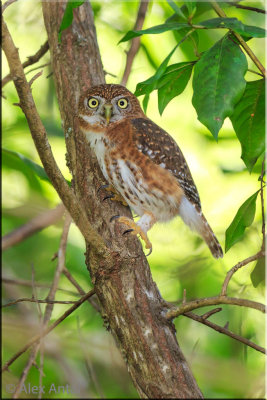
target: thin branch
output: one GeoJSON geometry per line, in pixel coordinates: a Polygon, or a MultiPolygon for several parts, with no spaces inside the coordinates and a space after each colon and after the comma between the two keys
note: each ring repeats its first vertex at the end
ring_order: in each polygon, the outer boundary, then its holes
{"type": "Polygon", "coordinates": [[[34,81],[43,74],[43,70],[39,72],[32,77],[29,82],[29,86],[31,87],[34,81]]]}
{"type": "MultiPolygon", "coordinates": [[[[46,53],[49,49],[49,45],[47,40],[33,56],[29,56],[27,61],[25,61],[22,65],[23,68],[25,68],[33,64],[38,62],[46,53]]],[[[12,80],[12,77],[10,73],[9,74],[5,76],[2,80],[1,85],[2,83],[2,88],[10,81],[12,80]]],[[[27,73],[30,72],[29,70],[27,73]]]]}
{"type": "Polygon", "coordinates": [[[2,372],[7,371],[11,364],[16,360],[33,345],[37,342],[43,337],[44,337],[49,333],[64,320],[78,308],[88,299],[95,294],[95,290],[93,289],[90,291],[84,296],[80,299],[71,307],[59,318],[42,332],[41,334],[36,335],[20,350],[10,359],[6,362],[2,369],[2,372]]]}
{"type": "Polygon", "coordinates": [[[241,9],[252,11],[254,11],[260,13],[266,14],[266,11],[265,10],[254,7],[241,5],[237,3],[228,1],[227,4],[231,4],[230,5],[235,7],[241,9]]]}
{"type": "Polygon", "coordinates": [[[18,0],[10,0],[6,1],[2,6],[1,8],[2,14],[6,9],[6,8],[10,6],[11,4],[17,1],[18,0]]]}
{"type": "Polygon", "coordinates": [[[11,306],[21,302],[28,302],[42,304],[74,304],[77,302],[73,301],[63,301],[49,300],[45,300],[30,298],[21,298],[2,305],[1,307],[3,308],[11,306]]]}
{"type": "MultiPolygon", "coordinates": [[[[72,284],[77,290],[79,293],[79,294],[83,296],[86,293],[75,279],[71,274],[66,267],[67,266],[64,266],[63,271],[63,273],[66,277],[72,284]]],[[[98,302],[95,298],[91,298],[87,300],[96,310],[96,311],[100,312],[100,307],[98,302]]]]}
{"type": "MultiPolygon", "coordinates": [[[[232,32],[239,42],[248,55],[261,72],[265,78],[266,76],[266,71],[264,67],[256,56],[250,48],[245,41],[241,36],[241,35],[233,31],[232,32]]],[[[227,16],[225,13],[218,4],[217,2],[212,0],[210,2],[215,11],[219,17],[227,18],[227,16]]]]}
{"type": "MultiPolygon", "coordinates": [[[[17,279],[12,279],[4,277],[3,276],[2,281],[3,283],[7,284],[24,286],[28,287],[32,287],[32,282],[27,280],[17,279]]],[[[78,293],[68,290],[60,288],[56,289],[71,295],[78,296],[78,293]]],[[[51,285],[50,285],[43,283],[35,283],[35,286],[41,288],[50,288],[51,285]]],[[[85,292],[79,294],[83,295],[85,294],[85,292]]]]}
{"type": "Polygon", "coordinates": [[[77,225],[85,239],[94,249],[97,255],[101,256],[104,262],[107,266],[112,264],[112,259],[102,237],[97,232],[90,223],[85,212],[76,196],[64,178],[55,160],[48,141],[47,134],[36,108],[29,85],[26,79],[24,71],[19,57],[18,50],[15,45],[3,18],[2,20],[2,46],[6,56],[16,89],[20,99],[21,107],[27,119],[32,136],[37,150],[45,170],[54,187],[66,208],[77,225]]]}
{"type": "Polygon", "coordinates": [[[205,313],[201,316],[201,318],[205,319],[209,319],[208,318],[216,313],[217,313],[223,310],[221,309],[223,308],[216,308],[214,309],[213,309],[205,313]]]}
{"type": "Polygon", "coordinates": [[[242,306],[255,309],[260,311],[264,313],[265,311],[265,305],[257,302],[245,299],[233,298],[228,297],[224,296],[217,296],[215,297],[203,298],[191,301],[181,305],[176,308],[174,308],[167,312],[166,317],[168,319],[172,319],[192,310],[212,305],[226,304],[242,306]]]}
{"type": "MultiPolygon", "coordinates": [[[[126,64],[123,76],[121,81],[121,85],[126,86],[131,70],[134,59],[139,49],[140,45],[140,37],[137,37],[132,39],[131,45],[129,50],[127,54],[126,64]]],[[[141,30],[143,25],[147,10],[148,6],[149,0],[140,0],[140,3],[136,21],[133,30],[141,30]]]]}
{"type": "Polygon", "coordinates": [[[247,71],[262,77],[264,78],[264,74],[263,76],[262,74],[258,72],[248,68],[247,71]]]}
{"type": "Polygon", "coordinates": [[[43,68],[47,66],[51,65],[51,62],[50,62],[43,64],[29,70],[25,72],[25,75],[29,74],[29,73],[41,68],[43,68]]]}
{"type": "MultiPolygon", "coordinates": [[[[67,212],[65,219],[63,230],[60,242],[58,253],[58,261],[54,277],[53,282],[47,297],[46,299],[48,302],[50,301],[54,301],[54,300],[58,286],[59,280],[65,264],[65,257],[66,251],[67,241],[70,225],[72,221],[72,220],[69,214],[67,212]]],[[[46,308],[43,320],[43,328],[45,328],[47,323],[49,322],[53,309],[53,303],[49,303],[48,304],[46,308]]]]}
{"type": "Polygon", "coordinates": [[[220,296],[227,296],[227,289],[230,281],[235,272],[242,267],[264,256],[264,251],[260,250],[258,253],[252,256],[251,256],[244,260],[238,263],[229,270],[223,283],[221,292],[220,296]]]}
{"type": "Polygon", "coordinates": [[[254,343],[247,339],[235,334],[227,329],[220,326],[206,319],[191,312],[188,312],[184,314],[185,316],[203,324],[210,327],[218,332],[226,335],[238,341],[243,343],[248,346],[260,352],[265,354],[266,350],[262,347],[254,343]]]}
{"type": "Polygon", "coordinates": [[[63,204],[59,204],[55,209],[49,210],[37,216],[25,224],[4,236],[2,239],[2,250],[6,250],[11,247],[21,242],[38,231],[39,231],[55,223],[62,218],[63,214],[64,214],[65,208],[63,204]]]}
{"type": "Polygon", "coordinates": [[[21,393],[21,390],[29,372],[34,362],[38,352],[40,344],[38,343],[37,343],[32,350],[30,356],[26,365],[22,372],[19,382],[16,387],[16,389],[12,397],[13,398],[18,398],[21,393]]]}

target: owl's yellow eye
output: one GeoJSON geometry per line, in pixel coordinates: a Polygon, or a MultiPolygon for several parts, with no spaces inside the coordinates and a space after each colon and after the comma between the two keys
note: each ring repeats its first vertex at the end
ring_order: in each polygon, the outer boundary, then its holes
{"type": "Polygon", "coordinates": [[[99,101],[95,98],[93,97],[89,99],[88,102],[88,106],[91,108],[95,108],[99,105],[99,101]]]}
{"type": "Polygon", "coordinates": [[[128,104],[128,100],[126,98],[122,98],[120,99],[119,99],[117,103],[120,108],[123,109],[127,108],[128,104]]]}

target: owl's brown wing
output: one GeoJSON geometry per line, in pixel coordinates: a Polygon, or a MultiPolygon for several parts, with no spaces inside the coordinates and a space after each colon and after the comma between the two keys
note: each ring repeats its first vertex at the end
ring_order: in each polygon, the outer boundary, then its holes
{"type": "Polygon", "coordinates": [[[176,177],[181,187],[184,191],[188,199],[200,210],[201,206],[199,195],[188,166],[184,157],[179,147],[171,136],[157,125],[151,121],[145,118],[137,118],[131,120],[131,124],[133,136],[133,139],[139,151],[150,158],[155,164],[159,165],[168,170],[176,177]]]}

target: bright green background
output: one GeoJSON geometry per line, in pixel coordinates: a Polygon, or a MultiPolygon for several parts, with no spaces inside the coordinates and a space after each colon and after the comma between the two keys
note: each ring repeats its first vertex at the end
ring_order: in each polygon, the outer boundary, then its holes
{"type": "MultiPolygon", "coordinates": [[[[156,92],[151,95],[147,115],[175,138],[184,153],[199,191],[204,212],[220,242],[224,246],[224,234],[241,204],[259,188],[259,166],[254,167],[257,173],[249,174],[240,158],[241,149],[228,118],[225,122],[217,144],[206,128],[197,121],[196,113],[191,103],[192,78],[185,91],[168,105],[161,117],[158,112],[156,92]]],[[[91,397],[124,398],[137,396],[122,358],[118,351],[111,335],[103,326],[103,321],[87,302],[51,333],[45,340],[44,379],[47,398],[91,397]],[[47,393],[52,383],[58,386],[70,386],[75,395],[47,393]],[[89,365],[89,374],[86,368],[86,361],[89,365]]],[[[169,301],[179,301],[185,288],[188,299],[218,295],[227,270],[239,261],[257,252],[261,245],[261,216],[258,198],[255,221],[241,242],[234,245],[221,261],[214,260],[205,244],[177,218],[168,224],[156,225],[149,234],[154,250],[149,259],[153,276],[163,297],[169,301]]],[[[180,317],[176,322],[178,340],[205,397],[222,398],[256,398],[264,396],[264,355],[185,317],[180,317]]],[[[59,203],[58,197],[51,185],[7,163],[3,167],[3,234],[6,234],[45,210],[59,203]]],[[[107,83],[119,83],[124,69],[128,43],[117,44],[123,35],[133,27],[139,2],[93,2],[99,46],[105,71],[117,76],[106,75],[107,83]]],[[[33,265],[36,282],[51,283],[56,261],[51,262],[51,258],[58,248],[62,227],[60,223],[46,229],[3,253],[3,277],[30,280],[33,265]]],[[[46,39],[40,3],[32,0],[23,0],[11,5],[3,14],[20,53],[21,60],[35,53],[46,39]]],[[[65,147],[55,92],[50,67],[45,67],[43,74],[33,85],[33,94],[56,159],[66,178],[71,178],[65,163],[65,147]]],[[[18,152],[41,164],[21,110],[13,105],[18,99],[13,84],[9,83],[4,89],[5,98],[2,103],[3,137],[2,147],[18,152]]],[[[7,360],[27,342],[38,329],[38,313],[36,305],[23,303],[3,310],[3,361],[7,360]]],[[[235,306],[223,306],[223,311],[210,319],[223,326],[229,321],[229,329],[264,346],[264,317],[258,311],[239,308],[235,306]]],[[[66,262],[67,267],[86,291],[91,287],[84,260],[84,241],[77,228],[73,225],[70,231],[66,262]]],[[[250,276],[256,263],[251,263],[235,274],[229,286],[229,295],[264,302],[264,289],[261,283],[256,289],[252,286],[250,276]]],[[[172,32],[159,35],[143,36],[141,40],[157,67],[176,44],[172,32]]],[[[137,83],[150,77],[155,71],[142,48],[135,59],[127,87],[134,92],[137,83]]],[[[162,23],[173,13],[167,3],[155,2],[149,6],[144,28],[162,23]]],[[[264,15],[229,8],[225,10],[229,17],[237,17],[249,25],[264,26],[264,15]]],[[[3,390],[6,384],[16,384],[28,358],[28,353],[20,357],[3,376],[3,390]]],[[[31,287],[4,285],[4,302],[21,297],[31,297],[31,287]]],[[[207,49],[224,34],[224,30],[200,31],[200,52],[207,49]]],[[[173,54],[172,63],[195,59],[192,48],[186,42],[173,54]]],[[[263,63],[264,39],[253,39],[248,43],[263,63]]],[[[38,386],[39,371],[33,367],[26,381],[38,386]]],[[[59,317],[69,306],[55,305],[51,321],[59,317]]],[[[76,291],[63,275],[59,287],[76,291]]],[[[56,300],[72,300],[77,298],[58,291],[56,300]]],[[[45,298],[48,289],[38,289],[38,298],[45,298]]],[[[214,12],[204,13],[202,20],[215,17],[214,12]]],[[[254,81],[258,76],[248,72],[245,79],[254,81]]],[[[9,71],[4,57],[3,62],[3,76],[9,71]]],[[[50,61],[47,53],[37,65],[50,61]]],[[[263,8],[263,3],[241,2],[263,8]]],[[[26,77],[31,78],[37,71],[33,71],[26,77]]],[[[249,59],[249,68],[256,69],[249,59]]],[[[4,389],[3,397],[10,397],[4,389]]],[[[205,308],[197,313],[205,313],[205,308]]]]}

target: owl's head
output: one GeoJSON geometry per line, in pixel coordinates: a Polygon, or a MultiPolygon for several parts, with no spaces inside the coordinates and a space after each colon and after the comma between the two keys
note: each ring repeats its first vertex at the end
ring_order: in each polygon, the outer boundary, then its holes
{"type": "Polygon", "coordinates": [[[144,116],[143,112],[137,99],[132,93],[123,86],[115,84],[104,84],[92,87],[85,92],[80,98],[79,103],[79,118],[83,126],[85,126],[85,124],[105,127],[110,124],[123,120],[124,118],[133,117],[137,118],[144,116]]]}

